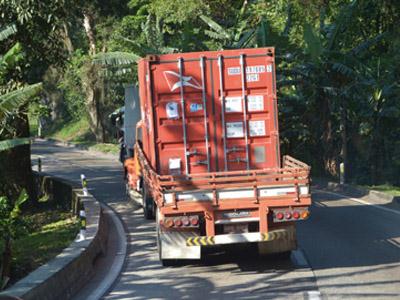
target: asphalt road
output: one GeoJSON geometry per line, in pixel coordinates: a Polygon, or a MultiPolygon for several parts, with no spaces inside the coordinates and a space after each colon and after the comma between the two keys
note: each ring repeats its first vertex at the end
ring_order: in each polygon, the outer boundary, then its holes
{"type": "MultiPolygon", "coordinates": [[[[361,298],[380,299],[400,299],[400,213],[385,210],[361,204],[343,196],[321,192],[313,192],[312,218],[298,225],[298,235],[301,251],[290,259],[277,256],[259,257],[251,247],[227,250],[218,249],[214,252],[207,253],[201,262],[191,262],[173,267],[162,267],[158,261],[156,247],[154,222],[143,220],[142,210],[127,200],[124,193],[121,165],[116,161],[108,157],[77,150],[73,148],[61,147],[48,142],[37,142],[32,148],[34,162],[38,155],[42,155],[43,171],[78,182],[80,174],[84,173],[89,180],[90,192],[99,200],[106,203],[116,211],[123,222],[128,242],[127,254],[122,272],[103,299],[321,299],[357,299],[361,298]],[[305,254],[311,268],[301,266],[301,253],[305,254]]],[[[105,257],[103,262],[98,268],[97,277],[107,276],[110,272],[112,257],[105,257]]],[[[99,278],[88,287],[95,290],[99,278]]],[[[111,250],[108,256],[114,255],[111,250]]]]}

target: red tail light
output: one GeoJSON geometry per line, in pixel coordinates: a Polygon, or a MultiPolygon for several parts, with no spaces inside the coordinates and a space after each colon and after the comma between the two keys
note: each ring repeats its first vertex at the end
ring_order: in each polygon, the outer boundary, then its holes
{"type": "Polygon", "coordinates": [[[199,219],[196,217],[192,217],[190,221],[193,226],[197,226],[199,223],[199,219]]]}
{"type": "Polygon", "coordinates": [[[284,218],[284,214],[280,212],[276,214],[276,218],[279,220],[282,220],[284,218]]]}
{"type": "Polygon", "coordinates": [[[190,225],[190,221],[188,217],[184,217],[180,220],[182,220],[182,224],[185,226],[189,226],[190,225]]]}
{"type": "Polygon", "coordinates": [[[287,219],[291,219],[292,218],[292,214],[290,212],[286,212],[285,214],[285,218],[287,219]]]}
{"type": "Polygon", "coordinates": [[[299,219],[300,217],[300,213],[298,211],[294,211],[296,212],[293,212],[293,218],[295,219],[299,219]]]}
{"type": "Polygon", "coordinates": [[[175,219],[174,221],[174,225],[178,227],[182,226],[182,222],[181,219],[175,219]]]}

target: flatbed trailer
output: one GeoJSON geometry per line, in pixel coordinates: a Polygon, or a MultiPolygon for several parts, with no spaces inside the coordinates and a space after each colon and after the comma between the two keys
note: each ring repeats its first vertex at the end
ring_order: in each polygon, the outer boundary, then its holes
{"type": "Polygon", "coordinates": [[[258,243],[261,253],[287,252],[296,249],[295,222],[308,218],[311,201],[309,186],[310,166],[287,155],[280,160],[275,81],[274,48],[261,48],[151,56],[139,62],[140,101],[142,120],[136,124],[136,141],[134,158],[125,161],[129,189],[142,192],[144,213],[146,218],[155,217],[156,221],[159,257],[163,263],[177,259],[200,259],[202,247],[230,244],[258,243]]]}

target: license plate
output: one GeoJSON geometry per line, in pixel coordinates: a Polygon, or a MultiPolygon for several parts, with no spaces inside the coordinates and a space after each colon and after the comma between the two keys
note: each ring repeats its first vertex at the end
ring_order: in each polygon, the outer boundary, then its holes
{"type": "Polygon", "coordinates": [[[247,233],[248,231],[248,224],[225,224],[224,227],[224,233],[228,234],[241,233],[247,233]]]}

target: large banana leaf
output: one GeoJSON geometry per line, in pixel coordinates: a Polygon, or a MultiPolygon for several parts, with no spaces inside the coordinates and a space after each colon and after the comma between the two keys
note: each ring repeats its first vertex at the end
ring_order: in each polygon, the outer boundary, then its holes
{"type": "Polygon", "coordinates": [[[42,83],[37,83],[39,84],[30,85],[0,96],[0,124],[6,116],[10,114],[27,101],[37,94],[42,88],[42,83]]]}
{"type": "Polygon", "coordinates": [[[16,26],[13,24],[7,26],[6,27],[0,28],[0,41],[2,41],[6,39],[13,34],[17,32],[16,26]]]}
{"type": "Polygon", "coordinates": [[[104,66],[121,66],[133,64],[137,62],[140,58],[141,57],[133,53],[125,52],[103,52],[95,55],[92,60],[92,63],[104,66]]]}

